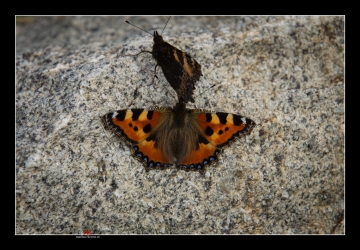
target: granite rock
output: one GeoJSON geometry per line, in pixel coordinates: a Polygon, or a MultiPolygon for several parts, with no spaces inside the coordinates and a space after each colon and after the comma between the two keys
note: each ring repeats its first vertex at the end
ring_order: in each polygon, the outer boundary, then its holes
{"type": "Polygon", "coordinates": [[[189,103],[188,108],[201,108],[244,115],[254,120],[257,125],[249,136],[240,139],[224,150],[219,163],[208,168],[204,174],[171,169],[146,172],[142,164],[133,158],[127,145],[102,126],[100,117],[110,111],[129,108],[173,107],[176,103],[176,94],[166,81],[161,70],[156,71],[159,79],[152,83],[154,67],[156,63],[150,54],[144,53],[135,57],[128,55],[151,49],[153,42],[150,35],[125,23],[126,19],[150,32],[162,30],[168,17],[79,16],[41,17],[17,17],[16,34],[16,234],[81,234],[88,229],[93,234],[344,234],[344,16],[216,16],[172,17],[163,33],[164,40],[193,56],[202,66],[203,74],[196,86],[194,103],[189,103]]]}

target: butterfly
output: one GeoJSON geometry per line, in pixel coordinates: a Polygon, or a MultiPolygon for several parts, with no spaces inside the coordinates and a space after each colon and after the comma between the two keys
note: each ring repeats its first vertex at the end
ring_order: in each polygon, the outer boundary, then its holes
{"type": "MultiPolygon", "coordinates": [[[[155,77],[156,75],[156,70],[157,66],[160,66],[162,70],[165,77],[170,84],[172,88],[176,91],[180,103],[194,102],[194,98],[192,97],[195,87],[195,83],[199,80],[202,75],[201,65],[194,59],[184,52],[164,41],[162,36],[156,31],[154,31],[153,38],[154,43],[153,46],[152,51],[148,51],[144,50],[137,54],[137,55],[144,52],[151,53],[153,57],[157,63],[155,67],[155,77]]],[[[134,25],[134,26],[148,33],[148,32],[134,25]]],[[[128,24],[132,24],[125,20],[128,24]]],[[[165,30],[166,24],[164,28],[165,30]]]]}
{"type": "Polygon", "coordinates": [[[106,129],[111,130],[123,140],[130,145],[133,157],[140,161],[145,167],[146,171],[157,169],[165,169],[175,164],[178,169],[189,171],[193,170],[202,171],[212,164],[218,161],[220,155],[224,147],[229,145],[240,137],[250,134],[256,124],[253,120],[240,115],[221,112],[215,112],[199,109],[187,109],[185,103],[177,103],[174,108],[134,109],[120,110],[106,114],[102,117],[102,121],[106,129]]]}

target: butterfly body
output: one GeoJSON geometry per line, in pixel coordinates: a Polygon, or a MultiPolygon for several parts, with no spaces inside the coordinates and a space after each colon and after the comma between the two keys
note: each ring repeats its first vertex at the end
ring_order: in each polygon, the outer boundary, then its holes
{"type": "Polygon", "coordinates": [[[185,103],[189,101],[194,102],[192,95],[195,88],[195,83],[199,80],[202,75],[201,66],[197,61],[184,52],[171,45],[163,40],[162,36],[155,30],[153,37],[154,42],[152,52],[150,52],[157,63],[162,69],[165,77],[177,94],[180,102],[185,103]]]}
{"type": "Polygon", "coordinates": [[[192,170],[197,170],[201,171],[217,161],[223,147],[228,145],[242,136],[250,133],[255,125],[255,122],[245,117],[237,115],[219,112],[214,112],[198,109],[186,109],[185,104],[178,103],[175,108],[156,108],[151,110],[143,109],[137,109],[121,110],[110,113],[103,116],[103,121],[105,128],[113,131],[132,147],[133,156],[145,165],[146,170],[159,169],[164,169],[174,164],[179,168],[187,171],[192,170]]]}

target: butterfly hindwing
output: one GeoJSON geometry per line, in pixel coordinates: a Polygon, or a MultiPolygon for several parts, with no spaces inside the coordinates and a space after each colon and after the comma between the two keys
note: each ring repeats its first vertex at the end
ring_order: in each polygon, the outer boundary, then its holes
{"type": "Polygon", "coordinates": [[[189,155],[180,160],[178,165],[177,168],[189,171],[187,170],[195,170],[202,171],[208,166],[216,162],[217,162],[219,156],[221,152],[221,150],[216,148],[216,147],[203,138],[202,140],[199,140],[198,146],[196,150],[191,152],[189,155]]]}
{"type": "Polygon", "coordinates": [[[157,148],[155,146],[155,140],[145,140],[136,145],[133,145],[132,148],[133,156],[141,162],[142,162],[145,167],[147,171],[154,169],[164,169],[172,165],[172,161],[157,148]]]}

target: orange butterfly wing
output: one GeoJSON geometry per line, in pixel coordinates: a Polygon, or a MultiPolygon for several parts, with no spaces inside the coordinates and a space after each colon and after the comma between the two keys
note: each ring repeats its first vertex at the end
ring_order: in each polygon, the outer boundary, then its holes
{"type": "Polygon", "coordinates": [[[205,141],[203,142],[199,142],[197,150],[193,151],[186,157],[180,160],[178,166],[176,166],[180,169],[187,170],[197,170],[201,171],[205,169],[205,167],[214,163],[218,160],[218,156],[222,152],[210,143],[205,141]]]}
{"type": "Polygon", "coordinates": [[[217,112],[215,113],[202,113],[198,115],[198,123],[207,140],[212,144],[218,148],[221,148],[230,144],[239,138],[246,135],[250,134],[256,123],[250,119],[239,115],[232,114],[221,112],[217,112]]]}
{"type": "Polygon", "coordinates": [[[255,122],[248,118],[238,115],[220,112],[213,113],[207,112],[207,113],[195,111],[196,117],[200,129],[198,147],[196,151],[190,152],[192,153],[179,162],[180,163],[179,168],[184,170],[191,169],[203,170],[206,166],[216,162],[221,152],[221,148],[230,144],[242,136],[250,134],[255,125],[255,122]]]}
{"type": "Polygon", "coordinates": [[[150,137],[158,125],[162,116],[162,111],[160,110],[131,109],[129,110],[121,110],[106,114],[102,119],[106,129],[112,130],[117,135],[121,137],[126,142],[131,145],[133,156],[141,162],[142,162],[148,171],[151,168],[163,168],[171,165],[171,161],[162,155],[161,151],[154,146],[155,141],[150,137]]]}
{"type": "MultiPolygon", "coordinates": [[[[193,122],[197,124],[194,129],[197,129],[197,136],[191,141],[187,141],[181,142],[185,148],[189,143],[194,146],[194,150],[190,151],[180,159],[176,159],[177,167],[184,170],[204,170],[206,166],[216,162],[221,152],[221,148],[228,145],[244,135],[250,134],[256,124],[251,119],[238,115],[220,112],[212,113],[199,110],[191,110],[188,118],[193,122]]],[[[175,119],[178,113],[170,109],[159,108],[155,110],[134,109],[128,110],[121,110],[103,115],[103,122],[106,128],[112,130],[126,142],[131,145],[133,156],[143,163],[147,171],[153,169],[163,169],[172,165],[174,159],[170,159],[158,148],[156,135],[157,131],[161,136],[164,131],[158,131],[156,130],[161,122],[167,122],[167,119],[175,119]],[[173,114],[167,117],[171,113],[173,114]]],[[[185,127],[183,129],[190,129],[185,127]]]]}

